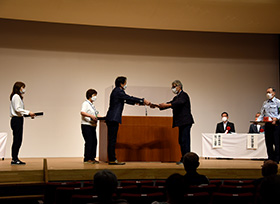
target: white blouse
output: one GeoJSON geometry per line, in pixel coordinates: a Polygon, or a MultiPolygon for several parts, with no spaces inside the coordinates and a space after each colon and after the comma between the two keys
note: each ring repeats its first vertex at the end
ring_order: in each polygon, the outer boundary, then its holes
{"type": "MultiPolygon", "coordinates": [[[[83,102],[81,112],[83,112],[87,113],[91,115],[95,115],[97,118],[98,112],[93,104],[94,103],[92,103],[88,100],[87,100],[83,102]]],[[[82,115],[81,118],[81,124],[95,126],[97,125],[97,122],[92,120],[90,117],[86,117],[82,115]]]]}
{"type": "Polygon", "coordinates": [[[24,115],[29,115],[30,111],[24,109],[24,105],[23,101],[19,95],[18,94],[14,94],[11,101],[10,108],[10,116],[13,117],[13,116],[22,117],[24,115]]]}

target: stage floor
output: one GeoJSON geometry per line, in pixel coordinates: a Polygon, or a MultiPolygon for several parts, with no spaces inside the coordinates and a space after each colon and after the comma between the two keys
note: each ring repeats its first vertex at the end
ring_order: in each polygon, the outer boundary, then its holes
{"type": "MultiPolygon", "coordinates": [[[[177,165],[174,163],[148,162],[127,162],[126,165],[120,166],[109,165],[103,162],[99,164],[83,164],[83,158],[27,158],[22,160],[26,162],[27,164],[23,166],[10,165],[11,160],[7,159],[3,161],[0,161],[0,183],[24,183],[28,182],[41,183],[49,181],[63,181],[86,180],[92,180],[94,174],[101,169],[110,169],[117,175],[118,179],[165,179],[171,174],[175,173],[186,174],[182,165],[177,165]]],[[[264,161],[248,160],[243,160],[235,159],[231,160],[217,159],[207,159],[201,158],[200,161],[199,173],[207,175],[209,179],[255,179],[261,177],[261,166],[264,161]]]]}

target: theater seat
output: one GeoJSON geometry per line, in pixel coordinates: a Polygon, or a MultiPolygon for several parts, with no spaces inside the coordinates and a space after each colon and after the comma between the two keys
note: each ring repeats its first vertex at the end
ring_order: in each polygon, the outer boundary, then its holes
{"type": "Polygon", "coordinates": [[[202,192],[198,193],[193,193],[185,194],[184,196],[184,200],[186,204],[188,203],[191,204],[209,204],[210,200],[210,194],[206,192],[202,192]]]}
{"type": "Polygon", "coordinates": [[[212,204],[252,204],[254,199],[253,193],[243,193],[237,194],[219,193],[213,193],[212,198],[212,204]]]}
{"type": "Polygon", "coordinates": [[[139,186],[133,185],[131,186],[118,186],[117,189],[116,193],[119,197],[122,193],[130,193],[135,194],[140,193],[140,191],[138,187],[139,186]]]}
{"type": "Polygon", "coordinates": [[[70,203],[72,196],[72,195],[76,194],[83,195],[93,195],[93,187],[59,187],[56,189],[55,198],[55,204],[61,204],[70,203]]]}
{"type": "Polygon", "coordinates": [[[131,204],[150,204],[155,201],[164,201],[165,199],[165,197],[163,193],[159,193],[143,194],[127,194],[125,193],[120,195],[121,198],[126,200],[131,204]]]}
{"type": "Polygon", "coordinates": [[[249,185],[253,184],[253,181],[255,180],[224,180],[223,184],[226,185],[234,185],[238,186],[249,185]]]}
{"type": "Polygon", "coordinates": [[[224,193],[238,194],[239,193],[255,193],[255,186],[253,185],[236,186],[229,185],[221,185],[219,189],[219,192],[224,193]]]}
{"type": "Polygon", "coordinates": [[[71,200],[71,204],[82,204],[93,203],[98,201],[98,199],[96,195],[72,195],[71,200]]]}
{"type": "Polygon", "coordinates": [[[164,193],[165,195],[166,191],[165,186],[142,186],[141,189],[141,193],[144,194],[155,193],[159,193],[157,192],[164,193]]]}
{"type": "Polygon", "coordinates": [[[207,192],[210,194],[214,193],[212,192],[217,192],[218,188],[216,185],[212,184],[206,185],[208,184],[205,184],[201,185],[197,185],[189,186],[187,190],[187,193],[192,193],[207,192]]]}

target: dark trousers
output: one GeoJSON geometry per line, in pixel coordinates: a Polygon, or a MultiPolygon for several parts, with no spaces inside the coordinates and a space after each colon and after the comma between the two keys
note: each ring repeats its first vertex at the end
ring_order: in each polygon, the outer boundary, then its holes
{"type": "Polygon", "coordinates": [[[114,161],[118,159],[116,159],[115,148],[116,144],[117,136],[119,125],[119,123],[115,121],[106,121],[107,126],[108,130],[108,157],[109,161],[114,161]]]}
{"type": "Polygon", "coordinates": [[[183,157],[186,153],[190,152],[190,143],[191,141],[190,136],[190,132],[192,125],[193,124],[189,124],[187,125],[179,126],[179,142],[181,149],[181,155],[182,153],[181,161],[183,161],[183,157]]]}
{"type": "Polygon", "coordinates": [[[23,125],[24,121],[23,117],[12,117],[11,119],[11,123],[10,123],[12,131],[13,131],[13,136],[12,153],[12,159],[14,160],[18,160],[19,149],[20,149],[22,143],[23,135],[23,125]]]}
{"type": "Polygon", "coordinates": [[[83,124],[81,125],[82,133],[83,137],[85,141],[84,150],[84,161],[93,160],[95,159],[96,155],[97,141],[96,130],[96,126],[84,125],[83,124]]]}
{"type": "Polygon", "coordinates": [[[265,141],[267,150],[268,158],[269,159],[274,161],[279,162],[279,155],[280,153],[279,144],[280,146],[279,141],[280,141],[279,139],[280,127],[278,122],[276,125],[274,125],[269,122],[268,121],[265,125],[265,141]]]}

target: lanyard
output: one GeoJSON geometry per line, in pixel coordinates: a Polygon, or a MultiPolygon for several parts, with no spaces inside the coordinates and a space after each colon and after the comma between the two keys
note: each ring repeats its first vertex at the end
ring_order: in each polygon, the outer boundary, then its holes
{"type": "Polygon", "coordinates": [[[98,112],[91,102],[88,100],[86,100],[90,105],[94,111],[95,115],[96,116],[97,116],[99,112],[98,112]]]}

